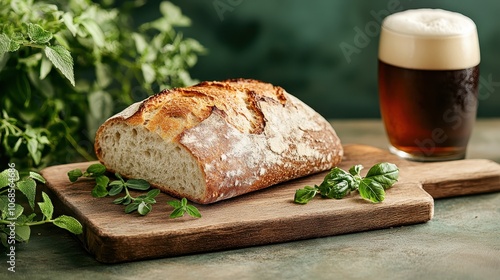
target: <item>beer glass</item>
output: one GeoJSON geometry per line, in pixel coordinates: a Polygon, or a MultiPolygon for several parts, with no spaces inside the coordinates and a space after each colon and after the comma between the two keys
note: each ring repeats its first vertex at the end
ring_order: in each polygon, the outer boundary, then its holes
{"type": "Polygon", "coordinates": [[[419,161],[435,161],[465,159],[467,146],[476,117],[478,89],[480,56],[479,43],[476,26],[471,19],[461,14],[438,9],[416,9],[397,13],[387,16],[382,23],[379,46],[378,83],[381,114],[390,144],[389,148],[391,152],[403,158],[419,161]]]}

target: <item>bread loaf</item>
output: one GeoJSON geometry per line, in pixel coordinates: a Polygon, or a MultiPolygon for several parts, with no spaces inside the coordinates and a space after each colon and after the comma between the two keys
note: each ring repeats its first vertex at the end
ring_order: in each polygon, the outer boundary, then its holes
{"type": "Polygon", "coordinates": [[[330,169],[342,160],[343,150],[339,139],[331,125],[315,111],[280,87],[254,80],[236,79],[217,82],[205,82],[189,87],[166,90],[130,106],[120,113],[107,120],[96,132],[95,151],[100,162],[112,172],[117,172],[126,177],[146,179],[153,186],[169,194],[203,204],[211,203],[268,187],[281,182],[330,169]]]}

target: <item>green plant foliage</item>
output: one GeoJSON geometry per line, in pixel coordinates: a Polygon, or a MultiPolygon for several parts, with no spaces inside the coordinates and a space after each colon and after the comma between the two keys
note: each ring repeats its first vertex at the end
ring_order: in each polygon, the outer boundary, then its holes
{"type": "Polygon", "coordinates": [[[196,63],[198,55],[204,52],[204,48],[195,40],[184,37],[174,29],[190,25],[190,21],[176,6],[169,2],[160,3],[161,17],[135,27],[132,14],[145,1],[127,1],[121,6],[110,1],[104,1],[100,4],[87,0],[0,0],[0,101],[2,118],[0,122],[0,162],[12,162],[24,170],[38,169],[51,164],[93,159],[93,139],[95,132],[105,119],[134,102],[167,88],[190,85],[197,82],[190,77],[188,70],[196,63]]]}
{"type": "Polygon", "coordinates": [[[51,223],[74,234],[80,234],[84,231],[81,223],[73,217],[64,215],[53,218],[54,212],[54,207],[49,196],[45,192],[41,191],[43,202],[36,202],[42,215],[42,219],[36,219],[35,207],[37,187],[37,181],[42,184],[46,181],[40,174],[30,171],[28,176],[20,180],[19,174],[13,163],[9,163],[9,168],[0,172],[0,242],[3,247],[9,247],[19,243],[28,242],[31,234],[31,227],[47,223],[51,223]],[[20,192],[24,196],[31,209],[26,209],[17,201],[21,199],[20,192]]]}

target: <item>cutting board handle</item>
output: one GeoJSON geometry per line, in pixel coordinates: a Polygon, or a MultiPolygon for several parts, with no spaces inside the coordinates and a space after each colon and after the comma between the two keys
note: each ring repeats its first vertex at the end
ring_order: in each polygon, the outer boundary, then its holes
{"type": "Polygon", "coordinates": [[[415,181],[421,182],[424,189],[435,199],[440,198],[459,196],[499,191],[500,191],[500,165],[490,160],[482,159],[468,159],[455,161],[430,163],[425,163],[409,166],[405,166],[400,174],[402,175],[402,180],[415,181]],[[407,170],[412,172],[404,172],[407,170]]]}

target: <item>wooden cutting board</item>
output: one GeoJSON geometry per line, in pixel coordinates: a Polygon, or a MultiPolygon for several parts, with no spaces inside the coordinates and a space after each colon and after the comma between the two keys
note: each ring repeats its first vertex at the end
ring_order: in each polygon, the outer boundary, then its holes
{"type": "Polygon", "coordinates": [[[91,162],[78,163],[48,167],[41,172],[47,181],[47,188],[57,209],[66,214],[75,216],[84,225],[84,233],[78,236],[87,250],[101,263],[114,263],[214,251],[343,234],[426,222],[433,217],[433,198],[439,198],[496,191],[500,191],[500,164],[487,160],[467,160],[433,163],[419,163],[403,160],[386,151],[368,146],[356,145],[345,145],[345,157],[340,167],[346,169],[356,164],[365,165],[363,176],[374,163],[386,161],[397,164],[400,169],[400,181],[387,191],[385,202],[375,204],[365,201],[356,193],[340,200],[316,198],[305,206],[293,203],[294,191],[307,185],[320,184],[326,172],[287,182],[267,189],[209,205],[196,205],[204,217],[198,219],[187,216],[170,220],[168,216],[173,209],[165,202],[173,198],[164,194],[159,195],[151,213],[146,216],[135,214],[124,214],[124,206],[112,204],[114,197],[93,198],[90,193],[94,184],[86,179],[70,184],[66,172],[76,168],[85,169],[91,162]]]}

